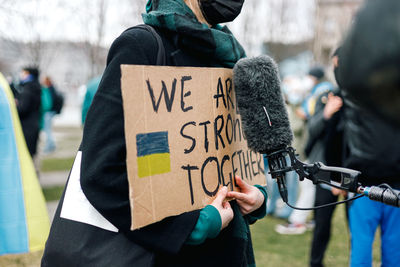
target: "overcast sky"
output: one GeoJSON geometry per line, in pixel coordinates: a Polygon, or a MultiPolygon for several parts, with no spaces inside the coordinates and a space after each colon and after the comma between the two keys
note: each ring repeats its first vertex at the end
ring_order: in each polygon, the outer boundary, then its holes
{"type": "MultiPolygon", "coordinates": [[[[97,10],[96,4],[100,0],[0,0],[0,31],[1,37],[23,40],[32,40],[39,36],[44,40],[67,40],[80,41],[89,39],[94,41],[96,37],[96,26],[95,19],[97,10]]],[[[314,0],[246,0],[242,14],[230,26],[240,41],[245,43],[260,42],[260,39],[278,39],[285,42],[294,42],[312,36],[313,24],[314,0]],[[286,21],[285,26],[279,27],[279,21],[283,16],[286,21]],[[285,1],[285,10],[280,10],[285,1]]],[[[147,0],[122,0],[114,1],[110,0],[107,10],[107,20],[103,45],[107,46],[126,28],[141,22],[140,11],[135,9],[133,5],[141,5],[144,12],[144,4],[147,0]]]]}

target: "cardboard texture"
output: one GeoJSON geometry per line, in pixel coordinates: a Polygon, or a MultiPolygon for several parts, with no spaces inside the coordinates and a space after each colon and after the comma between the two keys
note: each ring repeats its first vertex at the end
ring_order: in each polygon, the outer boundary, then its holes
{"type": "Polygon", "coordinates": [[[121,65],[122,77],[121,83],[123,100],[127,154],[127,167],[130,190],[130,201],[132,216],[131,230],[137,229],[161,220],[167,217],[202,208],[211,202],[221,185],[227,185],[230,190],[234,189],[233,179],[236,174],[250,184],[266,184],[262,155],[249,150],[243,135],[232,83],[232,70],[219,68],[168,67],[162,66],[121,65]]]}

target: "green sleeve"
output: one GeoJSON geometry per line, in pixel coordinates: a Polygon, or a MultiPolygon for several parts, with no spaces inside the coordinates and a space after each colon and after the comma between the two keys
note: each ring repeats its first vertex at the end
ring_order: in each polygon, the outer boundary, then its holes
{"type": "Polygon", "coordinates": [[[218,211],[213,205],[208,205],[200,211],[199,217],[194,229],[189,237],[184,244],[191,245],[199,245],[203,243],[207,238],[215,238],[219,234],[222,224],[220,215],[218,211]]]}
{"type": "Polygon", "coordinates": [[[264,201],[260,208],[247,215],[246,216],[247,219],[250,224],[251,224],[255,223],[258,219],[262,219],[266,214],[267,206],[267,197],[268,199],[267,193],[265,187],[259,185],[255,185],[261,192],[264,196],[264,201]]]}

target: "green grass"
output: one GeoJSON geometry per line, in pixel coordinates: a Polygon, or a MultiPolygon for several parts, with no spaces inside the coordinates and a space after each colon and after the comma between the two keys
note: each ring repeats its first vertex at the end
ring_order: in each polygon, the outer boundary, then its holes
{"type": "Polygon", "coordinates": [[[59,200],[60,199],[64,189],[64,186],[55,186],[51,187],[47,187],[42,189],[46,202],[59,200]]]}
{"type": "MultiPolygon", "coordinates": [[[[309,266],[309,260],[312,232],[310,231],[302,235],[280,235],[274,231],[275,225],[284,221],[270,217],[264,219],[259,221],[251,227],[252,236],[257,266],[265,267],[272,266],[283,266],[300,267],[309,266]]],[[[336,267],[348,266],[349,262],[349,255],[350,249],[349,234],[347,229],[346,220],[344,213],[344,206],[340,205],[336,209],[333,217],[331,239],[324,257],[324,267],[336,267]]],[[[373,250],[373,258],[374,262],[373,266],[379,266],[380,258],[380,245],[379,234],[375,239],[373,250]]]]}
{"type": "Polygon", "coordinates": [[[44,251],[39,251],[35,252],[23,254],[19,254],[11,255],[0,256],[0,266],[3,267],[36,267],[40,266],[41,256],[42,258],[43,252],[44,251]]]}
{"type": "Polygon", "coordinates": [[[275,225],[284,221],[270,217],[264,219],[259,221],[251,228],[252,232],[253,245],[255,252],[257,266],[290,266],[294,267],[299,266],[307,266],[307,256],[309,253],[309,245],[311,241],[311,236],[310,231],[303,235],[296,235],[292,236],[286,235],[281,235],[275,232],[274,229],[275,225]]]}
{"type": "Polygon", "coordinates": [[[74,157],[69,157],[71,158],[48,158],[42,159],[41,164],[41,172],[63,171],[70,170],[72,166],[74,159],[74,157]]]}

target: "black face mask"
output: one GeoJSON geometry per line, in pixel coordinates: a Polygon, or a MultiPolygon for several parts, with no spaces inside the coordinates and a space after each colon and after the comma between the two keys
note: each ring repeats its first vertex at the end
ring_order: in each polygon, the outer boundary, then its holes
{"type": "Polygon", "coordinates": [[[199,0],[200,9],[202,10],[203,15],[209,24],[214,25],[220,23],[228,22],[232,21],[240,14],[244,1],[245,0],[199,0]]]}

